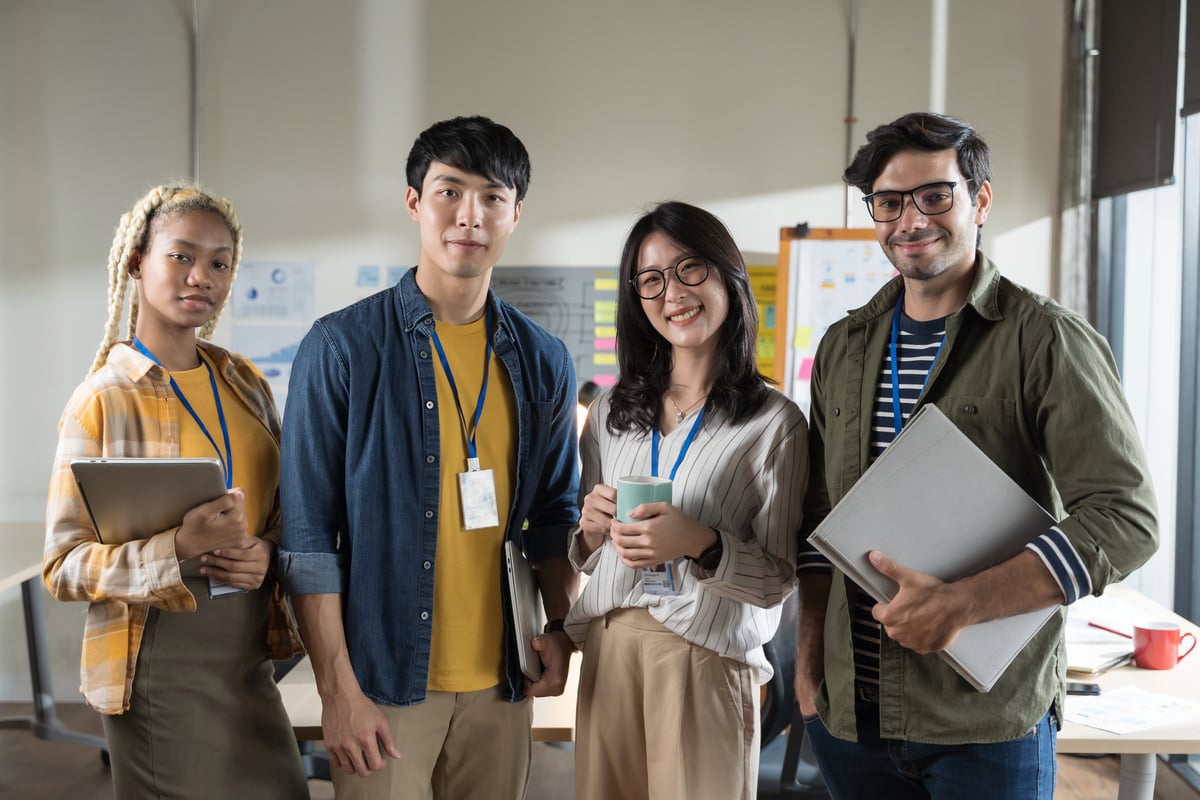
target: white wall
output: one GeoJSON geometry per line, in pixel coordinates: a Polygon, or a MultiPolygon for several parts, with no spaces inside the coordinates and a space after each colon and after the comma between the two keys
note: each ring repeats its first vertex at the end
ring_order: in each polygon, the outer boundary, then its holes
{"type": "MultiPolygon", "coordinates": [[[[846,20],[843,0],[613,0],[596,4],[555,0],[391,2],[387,0],[200,0],[201,179],[235,201],[245,227],[247,260],[307,260],[318,264],[318,313],[349,302],[347,272],[360,263],[412,263],[418,239],[403,209],[404,163],[411,141],[427,124],[450,115],[484,113],[514,128],[532,152],[533,178],[520,229],[510,244],[506,264],[613,265],[628,227],[644,204],[671,197],[702,204],[722,216],[747,251],[775,252],[780,227],[803,221],[819,226],[843,226],[845,146],[846,20]]],[[[106,255],[117,218],[145,188],[169,177],[190,174],[187,4],[157,0],[6,0],[0,6],[0,154],[0,330],[9,346],[0,350],[0,453],[0,519],[33,519],[41,516],[58,412],[89,364],[102,330],[106,255]]],[[[973,121],[994,147],[996,207],[985,231],[985,246],[1015,278],[1045,293],[1050,277],[1050,218],[1055,214],[1062,28],[1061,4],[1032,0],[956,0],[950,10],[946,111],[973,121]]],[[[870,127],[929,105],[929,6],[919,0],[861,0],[855,147],[870,127]]],[[[82,606],[46,603],[57,697],[75,698],[82,606]]],[[[23,648],[0,651],[0,700],[29,697],[23,648]]],[[[0,595],[0,638],[21,642],[18,593],[0,595]]],[[[853,227],[869,222],[854,198],[853,227]]]]}

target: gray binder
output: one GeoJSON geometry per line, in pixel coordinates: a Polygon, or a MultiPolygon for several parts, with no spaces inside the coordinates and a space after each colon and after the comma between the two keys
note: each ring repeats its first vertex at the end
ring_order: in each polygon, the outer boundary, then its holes
{"type": "MultiPolygon", "coordinates": [[[[948,582],[996,565],[1019,553],[1028,543],[1056,523],[1054,519],[966,437],[934,404],[920,407],[900,433],[809,537],[811,544],[879,603],[893,598],[898,586],[868,563],[867,552],[878,549],[903,564],[948,582]]],[[[1012,661],[1056,610],[1057,606],[968,626],[941,655],[972,686],[983,693],[990,690],[1012,661]]]]}

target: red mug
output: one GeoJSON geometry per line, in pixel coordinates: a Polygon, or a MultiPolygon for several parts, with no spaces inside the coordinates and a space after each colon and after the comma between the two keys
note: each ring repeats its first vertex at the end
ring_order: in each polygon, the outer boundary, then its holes
{"type": "Polygon", "coordinates": [[[1144,669],[1164,670],[1172,668],[1196,647],[1196,637],[1190,632],[1181,633],[1179,625],[1171,622],[1151,622],[1134,626],[1134,659],[1137,666],[1144,669]],[[1192,643],[1183,653],[1179,652],[1181,644],[1190,637],[1192,643]]]}

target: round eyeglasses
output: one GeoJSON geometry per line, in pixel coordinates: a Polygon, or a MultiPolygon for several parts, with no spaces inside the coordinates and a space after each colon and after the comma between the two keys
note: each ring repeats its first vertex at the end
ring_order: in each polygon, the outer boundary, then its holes
{"type": "Polygon", "coordinates": [[[709,274],[709,263],[695,258],[685,258],[675,265],[664,270],[650,268],[638,272],[629,282],[641,298],[648,300],[657,298],[665,292],[668,282],[667,273],[671,272],[680,284],[688,286],[695,286],[704,282],[709,274]]]}
{"type": "Polygon", "coordinates": [[[902,217],[904,209],[904,197],[908,195],[919,212],[926,216],[934,216],[946,213],[953,208],[955,181],[943,181],[926,184],[906,191],[881,191],[866,195],[862,198],[872,219],[878,223],[894,222],[902,217]]]}

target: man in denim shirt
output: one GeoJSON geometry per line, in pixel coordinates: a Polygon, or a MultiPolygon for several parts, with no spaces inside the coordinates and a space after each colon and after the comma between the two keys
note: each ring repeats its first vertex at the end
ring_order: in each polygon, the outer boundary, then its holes
{"type": "Polygon", "coordinates": [[[420,258],[398,285],[318,320],[303,341],[294,361],[284,428],[281,487],[285,526],[278,567],[293,600],[323,705],[322,725],[338,798],[522,798],[528,779],[533,696],[562,694],[572,645],[560,628],[575,592],[576,578],[566,558],[567,532],[577,520],[576,390],[572,363],[564,344],[488,291],[492,271],[519,219],[531,169],[525,147],[509,129],[480,116],[439,122],[420,134],[408,157],[406,207],[420,231],[420,258]],[[545,668],[536,683],[522,677],[509,616],[501,546],[506,539],[516,541],[535,564],[548,623],[546,634],[532,640],[545,668]]]}
{"type": "Polygon", "coordinates": [[[843,177],[863,192],[880,244],[900,275],[824,335],[813,366],[810,441],[812,472],[801,535],[809,534],[850,489],[918,407],[933,402],[986,454],[1058,520],[1011,560],[949,583],[904,566],[904,552],[870,553],[871,564],[899,586],[889,603],[876,604],[804,543],[798,566],[801,602],[795,692],[827,785],[836,798],[986,797],[1001,800],[1052,798],[1055,782],[1055,737],[1062,710],[1064,606],[1120,580],[1146,561],[1158,545],[1154,503],[1147,466],[1110,349],[1082,317],[1007,280],[976,248],[992,202],[989,148],[969,124],[942,115],[917,113],[872,130],[843,177]],[[1060,608],[1022,650],[989,693],[977,692],[937,655],[969,624],[1055,606],[1060,608]]]}

